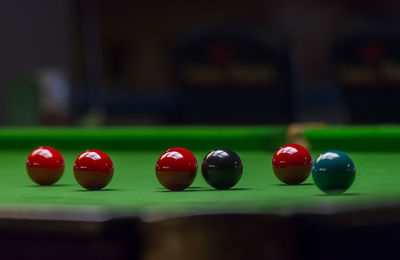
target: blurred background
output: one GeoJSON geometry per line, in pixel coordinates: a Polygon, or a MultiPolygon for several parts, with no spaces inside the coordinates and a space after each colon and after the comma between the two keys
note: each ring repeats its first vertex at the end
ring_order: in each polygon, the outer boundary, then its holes
{"type": "Polygon", "coordinates": [[[41,125],[81,125],[86,126],[125,125],[212,124],[224,125],[241,124],[287,124],[293,122],[318,121],[345,124],[400,123],[400,110],[397,103],[400,91],[400,2],[387,0],[377,1],[286,0],[212,1],[106,0],[41,0],[37,1],[17,0],[0,2],[0,125],[30,126],[41,125]]]}

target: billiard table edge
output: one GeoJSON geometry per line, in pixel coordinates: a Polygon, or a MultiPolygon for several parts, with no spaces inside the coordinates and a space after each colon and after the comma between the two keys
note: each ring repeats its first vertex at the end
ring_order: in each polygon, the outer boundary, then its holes
{"type": "Polygon", "coordinates": [[[234,259],[340,259],[379,258],[386,256],[392,259],[400,258],[400,253],[397,249],[398,237],[400,230],[400,202],[388,202],[350,207],[313,207],[298,209],[284,209],[268,212],[243,212],[233,211],[196,214],[165,215],[158,218],[135,214],[134,212],[110,212],[93,209],[82,210],[82,208],[72,209],[57,211],[22,211],[0,210],[0,248],[5,256],[14,254],[17,246],[25,249],[18,251],[17,255],[24,259],[29,254],[30,258],[51,259],[56,256],[60,259],[70,258],[78,252],[80,256],[91,259],[184,259],[193,249],[197,255],[191,259],[214,259],[228,257],[234,259]],[[346,252],[345,258],[341,252],[346,252]],[[63,256],[59,255],[62,250],[63,256]]]}

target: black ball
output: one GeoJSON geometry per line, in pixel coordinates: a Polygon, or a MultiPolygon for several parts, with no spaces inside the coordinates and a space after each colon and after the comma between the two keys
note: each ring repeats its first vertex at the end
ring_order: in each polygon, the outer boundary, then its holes
{"type": "Polygon", "coordinates": [[[228,149],[215,149],[208,153],[205,157],[202,163],[202,174],[207,183],[211,186],[217,189],[228,189],[236,185],[241,178],[243,169],[243,166],[240,157],[234,152],[228,149]]]}

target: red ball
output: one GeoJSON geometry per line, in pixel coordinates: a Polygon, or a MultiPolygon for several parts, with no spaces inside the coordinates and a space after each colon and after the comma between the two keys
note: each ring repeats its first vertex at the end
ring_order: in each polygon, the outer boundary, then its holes
{"type": "Polygon", "coordinates": [[[159,182],[166,188],[173,191],[180,191],[185,189],[189,187],[193,182],[195,178],[198,166],[197,161],[195,157],[191,152],[186,149],[177,147],[169,149],[162,154],[158,160],[156,164],[156,175],[159,182]]]}
{"type": "Polygon", "coordinates": [[[89,190],[99,190],[106,186],[111,180],[113,176],[114,172],[114,168],[113,163],[109,156],[105,153],[101,151],[97,150],[89,150],[82,153],[76,160],[73,168],[74,170],[74,176],[78,183],[83,187],[89,190]]]}
{"type": "Polygon", "coordinates": [[[287,184],[292,185],[299,184],[306,180],[310,174],[312,166],[312,158],[309,152],[303,146],[295,144],[288,144],[278,149],[273,158],[272,163],[274,172],[277,178],[283,182],[287,184]]]}
{"type": "Polygon", "coordinates": [[[42,146],[32,151],[28,158],[26,163],[26,167],[29,177],[35,182],[40,185],[52,185],[60,179],[63,174],[65,165],[64,160],[61,154],[55,149],[51,147],[46,147],[42,146]]]}

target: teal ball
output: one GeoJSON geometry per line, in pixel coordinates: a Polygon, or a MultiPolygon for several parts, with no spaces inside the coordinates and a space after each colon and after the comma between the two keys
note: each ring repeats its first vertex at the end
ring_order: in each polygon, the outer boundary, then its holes
{"type": "Polygon", "coordinates": [[[354,181],[356,172],[355,164],[352,160],[348,155],[341,151],[331,150],[333,151],[327,151],[321,154],[315,161],[312,168],[312,177],[316,186],[322,191],[327,194],[341,194],[350,188],[354,181]]]}

